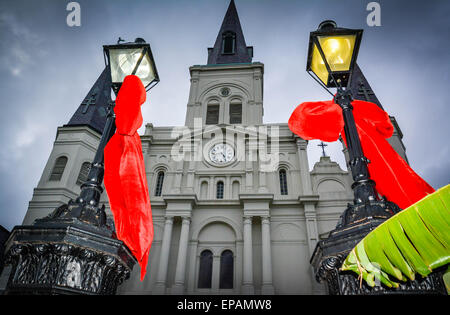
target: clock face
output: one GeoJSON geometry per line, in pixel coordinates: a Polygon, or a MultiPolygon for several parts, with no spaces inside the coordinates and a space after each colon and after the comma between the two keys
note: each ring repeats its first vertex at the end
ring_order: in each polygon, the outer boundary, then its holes
{"type": "Polygon", "coordinates": [[[211,161],[217,164],[225,164],[232,161],[234,158],[234,151],[233,147],[227,144],[221,143],[217,144],[216,144],[210,149],[209,153],[209,157],[211,161]]]}

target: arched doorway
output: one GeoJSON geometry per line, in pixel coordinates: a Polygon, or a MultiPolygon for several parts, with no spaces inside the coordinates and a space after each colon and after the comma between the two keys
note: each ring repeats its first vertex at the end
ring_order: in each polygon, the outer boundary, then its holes
{"type": "Polygon", "coordinates": [[[223,293],[228,294],[236,292],[236,234],[231,226],[224,222],[213,222],[204,226],[200,231],[198,238],[198,242],[196,268],[196,279],[195,292],[202,294],[212,294],[223,293]]]}

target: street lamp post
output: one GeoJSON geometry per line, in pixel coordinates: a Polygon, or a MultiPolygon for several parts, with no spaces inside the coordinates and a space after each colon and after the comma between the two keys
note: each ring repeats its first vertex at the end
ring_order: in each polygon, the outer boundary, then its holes
{"type": "MultiPolygon", "coordinates": [[[[5,294],[115,294],[118,285],[128,278],[136,260],[124,243],[116,238],[113,224],[108,223],[104,205],[100,205],[100,198],[103,191],[102,185],[104,173],[104,149],[115,131],[114,103],[109,106],[104,129],[86,181],[81,186],[81,191],[79,197],[59,207],[46,217],[36,220],[31,226],[15,226],[7,242],[6,249],[7,262],[12,266],[5,294]]],[[[117,94],[125,77],[132,74],[139,76],[147,91],[159,82],[159,78],[150,47],[143,39],[139,38],[133,43],[104,46],[105,63],[110,70],[113,92],[117,94]]]]}
{"type": "MultiPolygon", "coordinates": [[[[344,130],[349,156],[349,164],[353,180],[354,202],[347,207],[334,230],[330,232],[328,238],[319,242],[316,247],[311,260],[317,280],[326,282],[329,294],[366,294],[393,293],[389,289],[379,286],[372,288],[368,287],[365,283],[361,285],[358,280],[353,274],[339,271],[343,261],[352,248],[366,235],[381,223],[401,210],[398,206],[384,198],[380,198],[375,190],[375,182],[371,179],[367,164],[371,162],[364,156],[353,115],[352,99],[352,92],[349,87],[354,66],[356,62],[363,31],[343,28],[338,28],[335,22],[327,20],[321,23],[317,31],[310,33],[307,67],[308,73],[333,96],[335,103],[341,107],[344,123],[344,130]],[[328,88],[337,88],[335,95],[328,88]]],[[[403,284],[395,292],[409,292],[416,293],[425,291],[429,293],[437,293],[446,292],[438,275],[433,275],[427,278],[403,284]]]]}

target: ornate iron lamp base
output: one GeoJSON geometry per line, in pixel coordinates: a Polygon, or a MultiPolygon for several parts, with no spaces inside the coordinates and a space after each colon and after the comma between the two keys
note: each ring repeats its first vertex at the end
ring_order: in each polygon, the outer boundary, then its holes
{"type": "Polygon", "coordinates": [[[338,270],[346,256],[343,256],[337,266],[333,267],[328,273],[326,280],[329,292],[332,295],[404,295],[408,294],[419,295],[448,295],[442,278],[443,274],[442,272],[435,272],[425,278],[420,278],[415,280],[400,284],[399,288],[393,289],[382,286],[369,287],[364,281],[362,283],[353,273],[345,272],[339,272],[338,270]]]}
{"type": "Polygon", "coordinates": [[[425,278],[421,278],[403,283],[397,289],[393,289],[380,285],[373,288],[367,285],[363,280],[361,283],[356,274],[348,271],[344,272],[339,270],[343,262],[351,250],[356,246],[358,242],[385,220],[400,210],[395,204],[385,200],[371,202],[365,205],[349,205],[342,215],[340,221],[335,230],[331,231],[328,238],[319,242],[316,247],[311,260],[317,282],[325,282],[327,285],[328,293],[332,295],[369,295],[392,294],[426,294],[447,295],[442,272],[438,270],[425,278]]]}
{"type": "Polygon", "coordinates": [[[4,294],[72,294],[95,295],[110,295],[115,294],[118,286],[129,277],[136,260],[122,241],[116,239],[113,230],[106,226],[96,226],[73,217],[60,215],[65,212],[58,208],[53,214],[43,219],[37,220],[30,226],[15,226],[6,245],[6,254],[7,264],[11,264],[11,271],[6,289],[4,294]]]}

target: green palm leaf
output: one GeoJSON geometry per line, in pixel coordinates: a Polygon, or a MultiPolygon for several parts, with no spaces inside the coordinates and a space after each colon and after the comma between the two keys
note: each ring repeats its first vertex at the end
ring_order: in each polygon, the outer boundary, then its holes
{"type": "Polygon", "coordinates": [[[427,196],[384,222],[360,241],[347,257],[341,268],[342,271],[350,270],[355,272],[370,286],[375,286],[375,278],[388,287],[399,287],[399,281],[414,280],[417,273],[426,278],[434,269],[450,264],[450,184],[427,196]]]}

